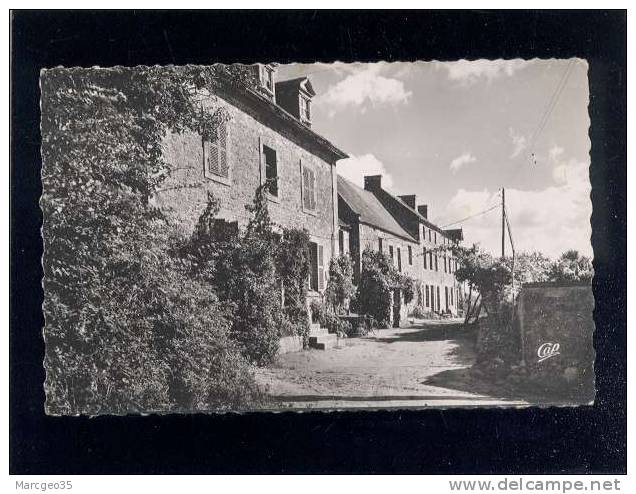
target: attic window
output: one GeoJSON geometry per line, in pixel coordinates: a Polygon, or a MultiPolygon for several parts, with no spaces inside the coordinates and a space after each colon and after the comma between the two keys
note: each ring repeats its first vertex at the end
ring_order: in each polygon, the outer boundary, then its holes
{"type": "Polygon", "coordinates": [[[261,65],[261,69],[260,73],[261,83],[262,87],[268,92],[273,95],[274,93],[274,70],[271,66],[265,65],[261,65]]]}
{"type": "Polygon", "coordinates": [[[300,98],[300,116],[302,121],[311,122],[311,103],[309,99],[301,95],[300,98]]]}

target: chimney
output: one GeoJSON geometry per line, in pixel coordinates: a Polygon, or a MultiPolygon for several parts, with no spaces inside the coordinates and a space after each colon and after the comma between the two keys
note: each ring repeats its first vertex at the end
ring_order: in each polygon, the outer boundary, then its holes
{"type": "Polygon", "coordinates": [[[369,191],[376,190],[381,188],[382,175],[375,175],[371,176],[365,176],[364,179],[364,189],[369,191]]]}
{"type": "Polygon", "coordinates": [[[428,205],[418,205],[417,208],[418,213],[426,219],[428,219],[428,205]]]}
{"type": "Polygon", "coordinates": [[[415,209],[416,199],[416,195],[400,195],[399,198],[408,205],[411,209],[415,209]]]}

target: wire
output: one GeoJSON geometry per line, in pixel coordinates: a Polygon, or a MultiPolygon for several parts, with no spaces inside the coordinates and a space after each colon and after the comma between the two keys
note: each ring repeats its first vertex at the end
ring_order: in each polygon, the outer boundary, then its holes
{"type": "Polygon", "coordinates": [[[475,217],[483,215],[495,209],[501,207],[497,204],[487,209],[466,217],[462,219],[445,225],[440,228],[446,228],[450,226],[465,222],[466,221],[475,217]]]}
{"type": "Polygon", "coordinates": [[[574,60],[570,60],[567,65],[557,85],[553,94],[546,107],[537,127],[537,128],[531,137],[528,149],[531,159],[534,155],[534,149],[539,136],[547,124],[552,113],[557,104],[560,97],[565,87],[574,65],[574,60]]]}

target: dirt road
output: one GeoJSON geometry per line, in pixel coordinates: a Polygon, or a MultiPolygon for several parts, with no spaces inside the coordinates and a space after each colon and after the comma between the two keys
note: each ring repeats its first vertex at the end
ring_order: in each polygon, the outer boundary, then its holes
{"type": "Polygon", "coordinates": [[[367,337],[340,340],[339,348],[324,351],[310,350],[282,355],[275,365],[257,372],[257,381],[280,406],[295,408],[305,408],[396,407],[514,405],[525,403],[475,393],[453,385],[451,379],[449,388],[444,387],[444,379],[435,379],[440,375],[461,375],[474,362],[474,334],[468,332],[457,322],[436,321],[404,329],[379,330],[367,337]]]}

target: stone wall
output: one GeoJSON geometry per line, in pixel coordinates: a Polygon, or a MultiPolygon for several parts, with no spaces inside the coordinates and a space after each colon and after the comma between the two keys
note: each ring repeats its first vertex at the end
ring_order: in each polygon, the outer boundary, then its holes
{"type": "Polygon", "coordinates": [[[557,387],[568,387],[578,394],[592,399],[594,394],[594,377],[593,364],[594,358],[593,339],[594,323],[593,319],[594,299],[591,285],[537,283],[524,285],[519,295],[517,311],[522,354],[530,376],[557,387]]]}
{"type": "Polygon", "coordinates": [[[268,202],[272,221],[282,226],[308,229],[313,241],[322,245],[324,250],[324,264],[326,273],[337,238],[337,194],[335,186],[335,167],[265,124],[272,115],[262,115],[247,107],[239,108],[218,97],[211,96],[203,101],[208,111],[219,106],[226,108],[230,117],[228,124],[228,161],[230,168],[230,177],[227,183],[207,177],[204,171],[204,154],[202,137],[196,133],[168,134],[163,143],[164,157],[171,166],[171,175],[153,199],[156,204],[162,207],[177,226],[187,234],[191,233],[206,205],[208,191],[220,200],[219,218],[237,222],[243,228],[250,218],[245,206],[253,201],[255,191],[262,181],[261,148],[263,144],[275,150],[277,155],[279,199],[268,202]],[[313,213],[305,212],[302,207],[301,174],[301,164],[313,168],[316,179],[316,208],[313,213]]]}

